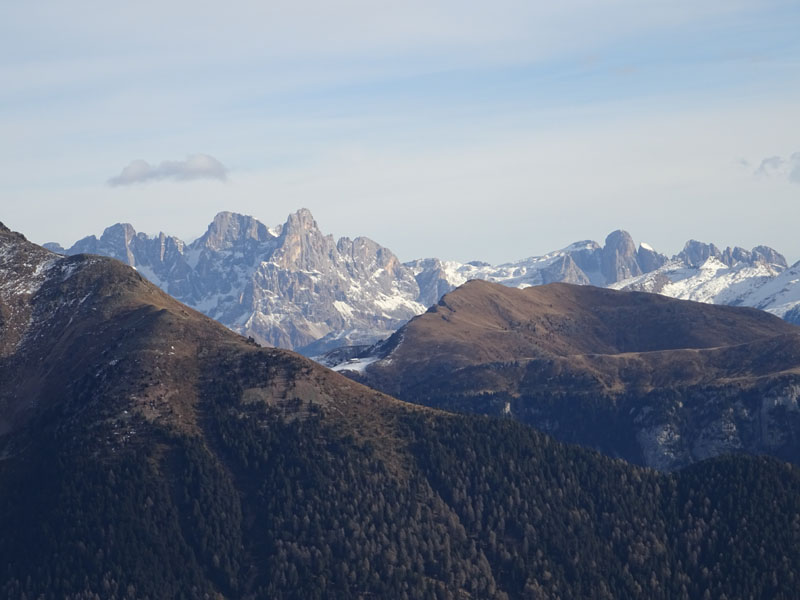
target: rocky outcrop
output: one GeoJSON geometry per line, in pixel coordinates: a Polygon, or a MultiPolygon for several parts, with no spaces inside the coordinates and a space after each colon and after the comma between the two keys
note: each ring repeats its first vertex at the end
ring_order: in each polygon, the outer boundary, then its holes
{"type": "Polygon", "coordinates": [[[435,259],[423,259],[410,263],[406,263],[406,267],[410,268],[413,273],[419,289],[418,301],[425,306],[430,306],[436,303],[444,294],[453,289],[453,285],[449,279],[443,261],[435,259]]]}
{"type": "Polygon", "coordinates": [[[253,217],[229,212],[220,212],[215,217],[205,233],[195,242],[195,246],[217,252],[233,249],[251,248],[256,245],[272,241],[276,236],[269,232],[268,228],[253,217]]]}
{"type": "Polygon", "coordinates": [[[637,251],[637,261],[642,273],[647,273],[656,270],[668,262],[668,258],[664,255],[657,252],[650,246],[643,243],[641,243],[637,251]]]}
{"type": "Polygon", "coordinates": [[[706,262],[708,258],[713,257],[718,259],[722,259],[722,254],[714,244],[708,244],[693,240],[689,240],[684,246],[683,250],[675,257],[688,266],[696,267],[701,265],[706,262]]]}
{"type": "Polygon", "coordinates": [[[618,229],[607,236],[602,252],[601,267],[606,283],[612,283],[642,274],[642,270],[637,260],[637,248],[628,232],[618,229]]]}
{"type": "Polygon", "coordinates": [[[754,262],[759,261],[768,264],[773,264],[787,268],[788,266],[784,256],[779,253],[775,250],[767,246],[760,245],[753,248],[751,254],[751,260],[754,262]]]}
{"type": "Polygon", "coordinates": [[[581,285],[589,285],[591,282],[588,276],[579,268],[577,264],[571,256],[567,254],[558,258],[553,262],[542,270],[542,284],[557,282],[571,283],[581,285]]]}

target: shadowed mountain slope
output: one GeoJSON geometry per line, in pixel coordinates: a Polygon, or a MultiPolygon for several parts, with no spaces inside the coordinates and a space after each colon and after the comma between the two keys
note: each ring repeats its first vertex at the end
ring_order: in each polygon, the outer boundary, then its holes
{"type": "Polygon", "coordinates": [[[3,349],[0,359],[0,595],[5,598],[85,599],[228,598],[613,598],[747,597],[792,598],[800,571],[800,470],[774,460],[740,457],[707,462],[679,474],[663,475],[560,443],[515,422],[448,414],[400,402],[347,379],[291,352],[260,348],[165,295],[131,269],[113,260],[94,256],[58,257],[0,226],[0,300],[3,349]]]}

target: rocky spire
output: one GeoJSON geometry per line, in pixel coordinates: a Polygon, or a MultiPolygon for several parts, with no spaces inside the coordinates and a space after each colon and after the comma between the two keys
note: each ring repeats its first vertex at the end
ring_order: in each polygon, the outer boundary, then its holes
{"type": "Polygon", "coordinates": [[[632,238],[629,233],[623,230],[616,230],[607,236],[602,252],[601,269],[607,283],[612,283],[635,276],[640,275],[642,272],[637,261],[637,249],[632,238]]]}
{"type": "Polygon", "coordinates": [[[655,270],[665,264],[669,260],[666,256],[657,252],[649,245],[641,243],[637,251],[637,261],[643,273],[647,273],[655,270]]]}
{"type": "Polygon", "coordinates": [[[105,229],[99,241],[102,246],[111,249],[106,254],[118,259],[128,264],[132,265],[136,264],[135,256],[130,247],[131,241],[136,237],[136,232],[132,225],[128,223],[118,223],[105,229]]]}
{"type": "Polygon", "coordinates": [[[784,256],[772,248],[764,245],[760,245],[753,248],[752,251],[753,260],[762,260],[769,264],[778,265],[788,269],[788,265],[784,256]]]}
{"type": "Polygon", "coordinates": [[[278,247],[272,256],[272,260],[283,268],[313,271],[327,271],[333,264],[338,262],[338,253],[332,235],[325,236],[319,229],[310,211],[304,208],[290,214],[286,222],[281,229],[281,234],[278,239],[278,247]]]}
{"type": "Polygon", "coordinates": [[[676,257],[688,265],[695,267],[702,265],[708,258],[713,257],[718,259],[722,259],[722,254],[718,248],[713,244],[708,244],[700,242],[696,240],[688,240],[683,249],[676,257]]]}
{"type": "Polygon", "coordinates": [[[242,245],[248,240],[253,240],[257,242],[265,242],[274,238],[266,226],[253,217],[226,211],[217,214],[203,236],[194,243],[215,251],[225,250],[242,245]]]}

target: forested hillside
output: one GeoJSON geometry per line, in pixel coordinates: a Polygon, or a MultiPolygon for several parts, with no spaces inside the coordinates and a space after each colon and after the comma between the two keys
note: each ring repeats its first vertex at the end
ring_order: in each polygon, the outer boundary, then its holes
{"type": "Polygon", "coordinates": [[[703,463],[667,476],[561,442],[514,421],[450,414],[402,402],[352,381],[291,352],[260,347],[173,300],[123,264],[94,256],[57,257],[0,227],[0,324],[4,341],[0,353],[0,597],[12,599],[315,598],[679,598],[795,598],[800,565],[800,470],[772,459],[737,456],[703,463]]]}

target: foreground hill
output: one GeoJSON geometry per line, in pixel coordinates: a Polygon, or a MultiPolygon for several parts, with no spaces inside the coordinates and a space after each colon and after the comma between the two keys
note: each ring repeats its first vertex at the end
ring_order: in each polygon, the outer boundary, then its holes
{"type": "Polygon", "coordinates": [[[465,412],[509,415],[567,441],[579,443],[634,462],[669,470],[725,452],[740,451],[769,454],[800,462],[800,413],[797,402],[800,391],[800,329],[763,311],[674,300],[653,294],[619,292],[595,287],[554,284],[521,290],[475,280],[448,294],[425,314],[412,320],[385,343],[357,359],[334,366],[374,387],[408,401],[465,412]]]}
{"type": "Polygon", "coordinates": [[[0,309],[3,346],[0,358],[0,597],[9,598],[577,598],[793,597],[800,572],[800,470],[774,460],[736,457],[705,462],[677,474],[663,475],[560,443],[515,422],[448,414],[406,404],[364,387],[291,352],[260,348],[172,299],[116,260],[82,255],[66,258],[47,252],[0,226],[0,309]]]}

